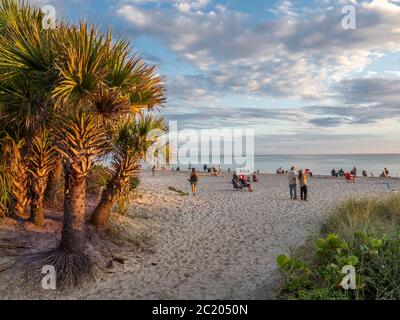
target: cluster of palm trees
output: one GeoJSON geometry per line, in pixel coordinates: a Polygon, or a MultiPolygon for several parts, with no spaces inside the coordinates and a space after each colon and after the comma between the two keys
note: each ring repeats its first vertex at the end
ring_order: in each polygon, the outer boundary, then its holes
{"type": "Polygon", "coordinates": [[[0,192],[0,210],[11,216],[18,217],[26,216],[28,209],[31,222],[41,226],[44,221],[43,207],[45,197],[51,202],[61,179],[64,178],[64,215],[62,237],[59,247],[41,256],[48,264],[53,264],[58,272],[58,279],[66,284],[76,284],[87,275],[93,272],[94,265],[86,241],[86,188],[87,178],[94,164],[102,157],[111,157],[110,178],[97,207],[91,215],[90,222],[101,229],[107,226],[112,206],[128,185],[131,177],[137,174],[140,161],[160,136],[148,134],[156,129],[163,133],[167,129],[163,118],[144,111],[160,108],[165,102],[165,89],[162,77],[157,74],[156,66],[150,65],[130,49],[129,43],[121,39],[113,39],[111,32],[103,33],[85,23],[74,25],[59,23],[54,29],[43,28],[43,15],[39,8],[22,1],[12,0],[0,0],[0,185],[5,186],[0,192]]]}

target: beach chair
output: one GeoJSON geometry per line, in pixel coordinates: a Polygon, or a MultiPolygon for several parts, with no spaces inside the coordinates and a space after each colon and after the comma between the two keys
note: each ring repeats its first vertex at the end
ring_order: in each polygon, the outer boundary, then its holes
{"type": "Polygon", "coordinates": [[[236,190],[242,190],[243,188],[241,184],[234,179],[232,179],[233,188],[236,190]]]}

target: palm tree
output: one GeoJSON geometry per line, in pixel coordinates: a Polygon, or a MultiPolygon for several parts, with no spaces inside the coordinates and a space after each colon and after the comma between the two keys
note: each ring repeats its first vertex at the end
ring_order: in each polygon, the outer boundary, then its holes
{"type": "Polygon", "coordinates": [[[49,172],[53,170],[57,164],[58,158],[48,131],[44,129],[39,135],[35,136],[32,142],[32,146],[28,157],[29,165],[28,170],[32,177],[32,184],[31,215],[31,221],[40,227],[44,223],[43,202],[49,172]]]}
{"type": "MultiPolygon", "coordinates": [[[[57,56],[57,43],[55,39],[55,31],[42,29],[42,14],[38,8],[31,6],[24,2],[9,0],[0,0],[0,122],[3,130],[7,132],[9,137],[13,137],[15,141],[8,146],[13,148],[15,153],[12,158],[15,163],[10,167],[13,190],[14,214],[24,215],[28,201],[28,185],[33,186],[31,191],[33,199],[32,213],[35,217],[42,209],[42,195],[37,193],[41,191],[43,183],[53,167],[52,162],[41,161],[48,158],[47,150],[39,146],[48,146],[47,140],[39,143],[39,139],[49,135],[42,132],[51,122],[55,109],[55,105],[51,97],[51,92],[57,79],[58,72],[54,68],[54,63],[57,56]],[[33,169],[39,161],[41,168],[39,173],[38,168],[33,169]],[[19,132],[16,138],[14,132],[19,132]],[[28,179],[32,180],[30,184],[28,179]],[[23,141],[22,145],[19,140],[23,141]],[[42,176],[44,172],[46,176],[42,176]]],[[[40,224],[41,219],[32,218],[40,224]]]]}
{"type": "Polygon", "coordinates": [[[54,148],[63,158],[65,178],[64,199],[64,220],[61,241],[57,249],[35,256],[32,261],[39,265],[50,264],[56,268],[59,286],[76,284],[88,276],[93,276],[97,265],[87,247],[85,230],[86,182],[89,171],[100,157],[109,152],[113,129],[122,119],[139,110],[162,106],[165,100],[162,79],[156,72],[156,67],[148,65],[129,49],[129,44],[122,40],[112,41],[112,33],[102,34],[82,23],[78,26],[59,25],[56,29],[42,30],[42,15],[36,7],[11,0],[0,0],[0,118],[2,126],[10,135],[14,130],[19,134],[10,145],[16,150],[12,153],[13,183],[15,189],[19,188],[24,199],[19,199],[14,191],[16,211],[23,213],[27,204],[25,196],[28,190],[27,172],[32,176],[33,206],[33,218],[40,223],[44,184],[48,174],[54,167],[54,148]]]}
{"type": "Polygon", "coordinates": [[[59,248],[53,252],[50,261],[54,261],[56,269],[68,265],[68,273],[64,270],[58,270],[59,280],[67,284],[75,284],[87,276],[92,276],[96,268],[96,264],[86,245],[85,229],[86,183],[88,173],[98,159],[110,150],[110,129],[124,117],[130,114],[133,108],[139,106],[140,101],[133,107],[130,100],[138,100],[134,96],[138,90],[148,90],[149,84],[147,78],[143,80],[143,75],[150,77],[152,81],[159,78],[148,70],[155,70],[149,67],[138,57],[128,58],[130,52],[126,43],[120,40],[113,43],[110,31],[105,35],[99,34],[93,27],[89,28],[85,23],[81,23],[79,27],[70,27],[66,29],[61,42],[64,48],[57,67],[60,73],[60,80],[53,93],[53,98],[57,100],[62,110],[57,124],[56,131],[57,140],[56,147],[65,160],[64,222],[61,242],[59,248]]]}
{"type": "Polygon", "coordinates": [[[91,215],[91,223],[99,228],[104,228],[107,226],[112,207],[117,199],[128,186],[131,178],[138,173],[140,166],[140,161],[145,158],[151,146],[155,144],[161,136],[167,132],[167,125],[162,117],[156,117],[150,114],[145,116],[139,114],[135,117],[130,117],[122,122],[118,128],[113,143],[113,147],[112,176],[107,185],[104,191],[100,202],[91,215]]]}

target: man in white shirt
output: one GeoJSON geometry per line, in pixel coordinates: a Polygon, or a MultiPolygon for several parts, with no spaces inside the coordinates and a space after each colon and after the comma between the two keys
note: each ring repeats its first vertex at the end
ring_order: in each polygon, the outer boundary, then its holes
{"type": "Polygon", "coordinates": [[[290,198],[294,200],[297,200],[297,175],[294,167],[292,167],[288,174],[290,196],[290,198]]]}

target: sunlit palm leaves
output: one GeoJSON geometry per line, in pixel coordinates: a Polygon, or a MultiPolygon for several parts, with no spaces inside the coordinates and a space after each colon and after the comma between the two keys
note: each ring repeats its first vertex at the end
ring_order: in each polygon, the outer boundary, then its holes
{"type": "Polygon", "coordinates": [[[53,93],[55,97],[65,100],[67,99],[71,102],[79,103],[86,97],[88,93],[94,92],[103,82],[107,71],[107,63],[105,58],[107,53],[110,40],[109,37],[98,33],[93,26],[89,29],[85,22],[78,27],[71,27],[66,29],[61,40],[64,48],[63,52],[63,56],[58,66],[61,77],[58,86],[54,89],[53,93]]]}
{"type": "Polygon", "coordinates": [[[53,142],[49,134],[48,130],[43,130],[39,135],[35,136],[32,142],[32,145],[28,159],[29,163],[28,169],[32,178],[32,189],[31,218],[34,223],[38,225],[42,224],[44,219],[43,212],[43,200],[46,188],[47,180],[49,174],[55,167],[57,165],[58,155],[53,145],[53,142]]]}
{"type": "Polygon", "coordinates": [[[98,123],[93,115],[86,113],[80,112],[78,113],[69,115],[60,119],[56,131],[56,148],[65,158],[69,160],[72,172],[78,178],[85,178],[95,162],[96,158],[106,149],[106,135],[103,127],[98,125],[98,123]]]}
{"type": "Polygon", "coordinates": [[[57,53],[54,48],[57,44],[54,38],[55,34],[53,29],[45,30],[42,27],[42,21],[43,15],[38,8],[29,6],[25,2],[6,0],[0,0],[0,22],[4,17],[6,26],[0,34],[0,69],[2,72],[1,78],[6,78],[11,77],[17,73],[29,71],[36,72],[45,72],[52,69],[53,62],[57,53]]]}
{"type": "Polygon", "coordinates": [[[23,149],[26,140],[21,139],[17,136],[13,137],[7,134],[1,141],[3,156],[7,165],[6,164],[6,169],[9,173],[12,179],[10,188],[10,192],[12,200],[11,210],[11,214],[15,216],[24,216],[29,199],[28,196],[28,185],[26,156],[23,149]]]}

